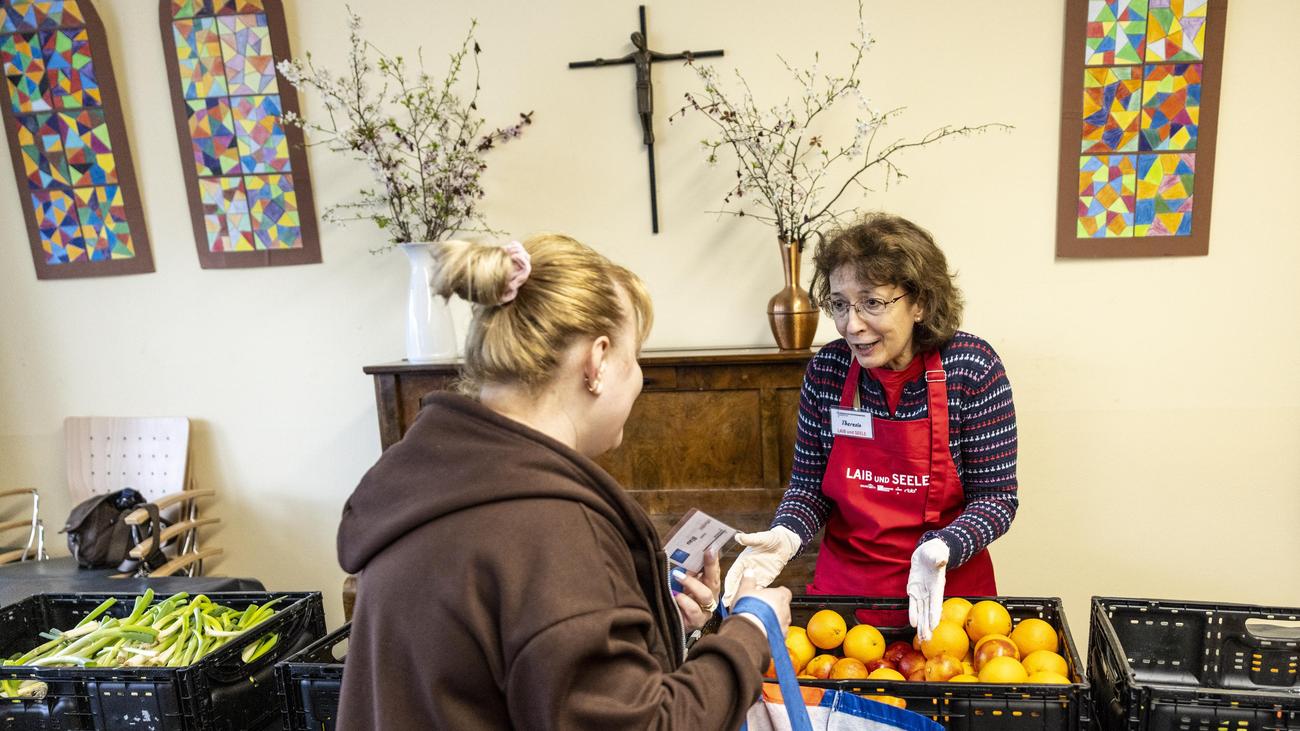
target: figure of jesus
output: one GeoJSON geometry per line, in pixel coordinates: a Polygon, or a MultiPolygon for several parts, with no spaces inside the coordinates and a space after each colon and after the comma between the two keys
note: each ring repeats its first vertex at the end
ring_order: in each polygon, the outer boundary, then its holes
{"type": "Polygon", "coordinates": [[[644,35],[640,31],[631,33],[630,39],[637,50],[615,61],[618,62],[634,62],[636,73],[636,84],[637,106],[643,130],[643,144],[648,145],[655,143],[652,124],[653,96],[651,77],[652,62],[662,60],[669,60],[683,57],[679,54],[664,54],[649,49],[644,35]]]}

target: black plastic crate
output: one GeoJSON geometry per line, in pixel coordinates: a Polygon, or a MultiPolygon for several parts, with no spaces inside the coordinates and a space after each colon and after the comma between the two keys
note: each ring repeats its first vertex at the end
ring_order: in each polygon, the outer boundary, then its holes
{"type": "MultiPolygon", "coordinates": [[[[1082,658],[1077,651],[1059,598],[997,597],[965,597],[973,603],[991,598],[1007,608],[1014,623],[1032,617],[1043,619],[1056,628],[1071,677],[1081,680],[1070,685],[1006,684],[868,680],[822,680],[800,679],[801,684],[847,691],[863,695],[886,695],[904,699],[906,708],[940,723],[952,731],[1087,731],[1090,727],[1090,699],[1088,685],[1084,680],[1082,658]]],[[[792,624],[804,626],[815,612],[830,608],[841,614],[850,628],[859,623],[857,610],[892,612],[902,618],[901,626],[875,625],[888,643],[900,640],[911,641],[917,631],[906,624],[907,598],[871,598],[847,596],[800,596],[792,600],[792,624]]]]}
{"type": "MultiPolygon", "coordinates": [[[[207,594],[213,601],[238,609],[283,597],[274,616],[192,665],[174,668],[81,668],[16,666],[0,667],[0,680],[40,680],[48,686],[44,699],[0,699],[0,728],[4,731],[114,731],[118,729],[173,731],[245,731],[279,723],[279,706],[274,677],[274,663],[310,644],[326,633],[320,592],[217,592],[207,594]],[[247,665],[239,655],[244,647],[271,632],[279,632],[279,641],[271,650],[247,665]]],[[[107,615],[122,618],[131,612],[137,593],[113,594],[39,594],[0,610],[0,658],[27,651],[42,642],[38,634],[51,628],[68,629],[108,597],[119,599],[107,615]]]]}
{"type": "Polygon", "coordinates": [[[336,726],[346,649],[351,627],[350,622],[277,664],[276,672],[286,731],[332,731],[336,726]]]}
{"type": "Polygon", "coordinates": [[[1300,729],[1300,608],[1098,597],[1092,597],[1089,672],[1099,727],[1108,731],[1287,731],[1300,729]]]}

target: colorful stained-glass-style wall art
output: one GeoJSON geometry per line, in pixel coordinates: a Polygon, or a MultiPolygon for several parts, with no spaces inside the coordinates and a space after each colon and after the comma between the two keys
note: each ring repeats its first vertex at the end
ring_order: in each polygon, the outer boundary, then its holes
{"type": "Polygon", "coordinates": [[[103,24],[90,0],[0,0],[0,64],[3,68],[5,93],[0,103],[38,279],[98,276],[154,272],[148,236],[103,24]]]}
{"type": "Polygon", "coordinates": [[[1215,144],[1227,0],[1067,0],[1056,252],[1059,257],[1105,257],[1207,254],[1208,250],[1215,144]]]}
{"type": "Polygon", "coordinates": [[[299,112],[295,89],[276,75],[276,62],[291,57],[280,0],[160,0],[160,16],[178,135],[200,262],[204,269],[314,263],[321,261],[315,212],[301,129],[281,123],[285,111],[299,112]]]}

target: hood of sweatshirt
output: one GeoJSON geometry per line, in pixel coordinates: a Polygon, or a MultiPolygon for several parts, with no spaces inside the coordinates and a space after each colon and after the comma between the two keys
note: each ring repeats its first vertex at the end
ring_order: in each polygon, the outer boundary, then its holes
{"type": "Polygon", "coordinates": [[[389,448],[364,476],[344,507],[338,534],[338,554],[341,567],[352,574],[361,571],[374,556],[416,528],[454,512],[497,501],[544,497],[564,498],[580,502],[608,518],[633,548],[659,549],[657,535],[645,512],[599,465],[564,444],[493,411],[474,400],[456,394],[441,392],[429,396],[421,413],[401,441],[389,448]]]}

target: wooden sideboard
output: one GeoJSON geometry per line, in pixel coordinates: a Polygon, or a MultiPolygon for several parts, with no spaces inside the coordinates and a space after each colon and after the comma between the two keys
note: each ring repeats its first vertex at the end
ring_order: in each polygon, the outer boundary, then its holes
{"type": "MultiPolygon", "coordinates": [[[[783,352],[772,348],[644,351],[640,359],[645,384],[625,426],[623,445],[596,460],[645,507],[662,534],[688,510],[696,507],[743,531],[765,530],[785,490],[791,469],[799,394],[810,351],[783,352]]],[[[413,364],[405,362],[367,366],[363,371],[374,378],[381,444],[384,450],[398,441],[419,413],[422,398],[432,391],[449,389],[460,371],[456,361],[413,364]]],[[[817,549],[816,544],[787,567],[778,582],[800,593],[811,580],[817,549]]]]}

